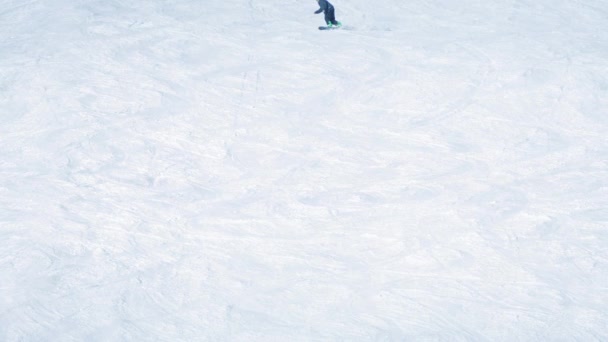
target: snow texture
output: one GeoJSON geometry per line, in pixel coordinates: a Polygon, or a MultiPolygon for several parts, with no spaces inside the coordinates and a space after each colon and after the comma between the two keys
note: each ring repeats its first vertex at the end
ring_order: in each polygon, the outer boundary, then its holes
{"type": "Polygon", "coordinates": [[[0,341],[496,341],[608,341],[608,2],[601,0],[531,0],[451,1],[424,0],[332,1],[345,29],[321,33],[322,16],[314,16],[315,2],[294,0],[236,1],[217,0],[3,0],[0,7],[0,341]]]}

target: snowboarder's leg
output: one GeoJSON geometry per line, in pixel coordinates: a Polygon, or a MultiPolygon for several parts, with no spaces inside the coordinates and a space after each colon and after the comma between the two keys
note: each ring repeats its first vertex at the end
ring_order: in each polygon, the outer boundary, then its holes
{"type": "Polygon", "coordinates": [[[339,23],[335,18],[335,11],[333,7],[332,7],[328,9],[325,14],[325,20],[328,25],[339,25],[339,23]]]}
{"type": "Polygon", "coordinates": [[[330,15],[333,11],[330,10],[332,9],[328,10],[324,12],[325,20],[325,21],[327,25],[331,25],[332,23],[331,19],[331,15],[330,15]]]}

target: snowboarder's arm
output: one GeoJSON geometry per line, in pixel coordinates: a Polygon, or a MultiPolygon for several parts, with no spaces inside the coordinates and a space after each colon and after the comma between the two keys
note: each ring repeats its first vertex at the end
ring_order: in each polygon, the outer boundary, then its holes
{"type": "Polygon", "coordinates": [[[327,10],[329,6],[327,1],[325,0],[319,0],[319,4],[320,8],[314,13],[317,14],[318,14],[322,12],[327,11],[327,10]]]}

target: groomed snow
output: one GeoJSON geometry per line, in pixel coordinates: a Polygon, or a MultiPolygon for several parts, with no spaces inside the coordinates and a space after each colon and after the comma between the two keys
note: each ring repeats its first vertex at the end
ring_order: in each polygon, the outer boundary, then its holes
{"type": "Polygon", "coordinates": [[[171,0],[5,0],[0,3],[0,340],[5,341],[596,341],[608,341],[608,4],[605,0],[507,0],[475,1],[333,0],[343,30],[321,32],[322,16],[313,0],[171,0]]]}

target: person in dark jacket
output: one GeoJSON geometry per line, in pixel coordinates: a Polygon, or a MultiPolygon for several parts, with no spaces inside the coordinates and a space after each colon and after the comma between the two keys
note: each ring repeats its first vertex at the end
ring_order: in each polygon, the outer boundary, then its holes
{"type": "Polygon", "coordinates": [[[316,12],[315,10],[315,14],[320,14],[318,13],[324,12],[326,24],[330,27],[337,26],[341,26],[340,22],[336,21],[335,16],[335,10],[332,4],[330,3],[326,0],[317,0],[318,3],[320,7],[316,12]]]}

